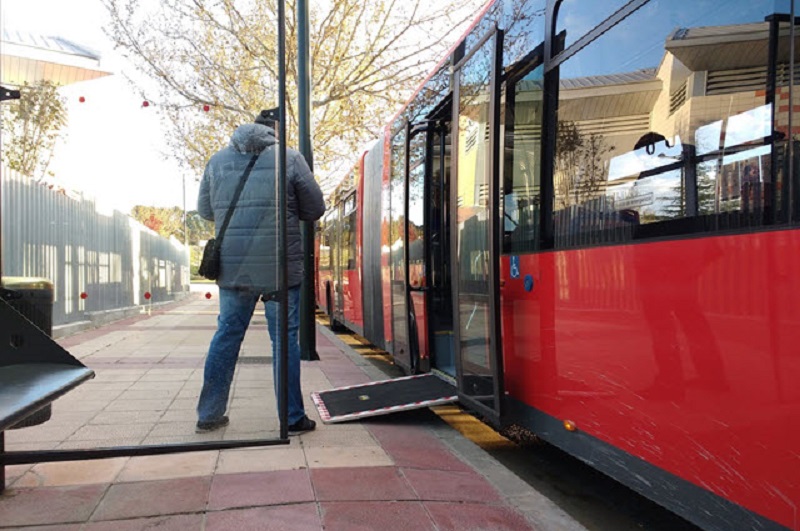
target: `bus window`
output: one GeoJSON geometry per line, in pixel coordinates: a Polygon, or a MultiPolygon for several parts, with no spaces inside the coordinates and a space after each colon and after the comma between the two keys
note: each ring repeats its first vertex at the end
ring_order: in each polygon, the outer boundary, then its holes
{"type": "Polygon", "coordinates": [[[355,201],[355,194],[347,199],[344,206],[344,210],[342,234],[342,245],[343,257],[341,265],[344,270],[352,270],[356,269],[356,217],[357,215],[355,201]]]}
{"type": "Polygon", "coordinates": [[[504,137],[503,183],[503,219],[502,224],[504,228],[503,248],[504,252],[515,253],[538,250],[540,209],[541,197],[540,188],[543,67],[539,66],[519,79],[508,83],[505,92],[506,103],[504,137]]]}
{"type": "Polygon", "coordinates": [[[566,38],[564,45],[567,48],[630,1],[631,0],[606,0],[602,2],[588,2],[584,0],[562,0],[557,6],[557,14],[556,35],[565,32],[566,38]]]}
{"type": "MultiPolygon", "coordinates": [[[[553,182],[555,243],[557,247],[598,244],[703,231],[729,229],[763,223],[768,209],[775,205],[775,169],[771,166],[784,150],[771,133],[786,128],[786,124],[772,123],[773,108],[766,101],[770,25],[764,19],[775,9],[773,0],[712,0],[700,3],[688,0],[653,0],[561,63],[553,182]]],[[[788,76],[778,76],[774,99],[789,98],[788,76]]],[[[788,62],[788,44],[778,47],[778,66],[788,62]]]]}

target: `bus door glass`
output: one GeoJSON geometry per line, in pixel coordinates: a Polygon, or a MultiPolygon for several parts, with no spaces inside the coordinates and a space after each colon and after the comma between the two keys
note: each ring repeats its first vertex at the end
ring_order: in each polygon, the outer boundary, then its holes
{"type": "Polygon", "coordinates": [[[392,316],[392,332],[393,336],[392,349],[393,358],[396,363],[405,369],[409,369],[411,365],[411,359],[408,328],[409,318],[407,299],[406,277],[405,232],[406,228],[405,217],[405,200],[406,127],[401,127],[393,138],[391,150],[390,209],[389,237],[390,245],[391,312],[392,316]]]}
{"type": "MultiPolygon", "coordinates": [[[[450,265],[450,248],[449,244],[450,226],[449,200],[450,186],[450,120],[437,122],[428,132],[428,165],[429,185],[427,189],[428,229],[427,239],[429,254],[428,298],[429,302],[429,334],[433,367],[455,377],[455,358],[453,336],[453,313],[450,265]]],[[[452,115],[452,105],[447,105],[446,112],[452,115]]]]}
{"type": "Polygon", "coordinates": [[[425,198],[426,185],[425,172],[426,133],[412,129],[407,150],[408,164],[408,181],[407,252],[407,272],[409,296],[409,332],[412,345],[412,369],[423,371],[427,369],[428,351],[428,334],[425,295],[428,288],[427,268],[428,260],[426,245],[428,220],[426,219],[425,198]]]}
{"type": "Polygon", "coordinates": [[[499,369],[500,351],[497,339],[498,317],[496,305],[497,283],[497,257],[496,242],[493,236],[496,212],[493,206],[493,182],[497,174],[497,158],[495,154],[497,121],[494,116],[498,110],[495,101],[499,32],[485,37],[474,51],[468,54],[457,69],[457,79],[454,117],[457,121],[457,169],[454,204],[454,301],[457,337],[457,374],[460,398],[496,422],[499,418],[501,385],[499,369]]]}
{"type": "Polygon", "coordinates": [[[334,289],[333,294],[333,310],[331,313],[337,320],[342,321],[344,316],[343,279],[343,270],[342,261],[346,255],[343,249],[344,242],[345,224],[345,220],[343,214],[344,205],[341,203],[336,206],[336,212],[334,234],[336,251],[335,255],[333,285],[334,289]]]}
{"type": "Polygon", "coordinates": [[[320,239],[319,264],[320,298],[325,307],[326,311],[330,317],[333,311],[333,273],[335,265],[335,254],[338,248],[335,244],[334,236],[335,210],[329,210],[324,219],[322,226],[322,233],[320,239]]]}

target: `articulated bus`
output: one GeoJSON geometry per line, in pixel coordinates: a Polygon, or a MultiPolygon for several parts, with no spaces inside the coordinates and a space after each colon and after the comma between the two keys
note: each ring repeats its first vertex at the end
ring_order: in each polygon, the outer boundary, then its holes
{"type": "Polygon", "coordinates": [[[437,370],[453,377],[462,403],[498,427],[519,425],[703,528],[719,530],[800,530],[800,73],[800,21],[790,0],[497,0],[486,5],[468,31],[385,128],[379,140],[359,159],[337,194],[320,231],[319,303],[336,325],[352,329],[386,351],[410,374],[437,370]]]}

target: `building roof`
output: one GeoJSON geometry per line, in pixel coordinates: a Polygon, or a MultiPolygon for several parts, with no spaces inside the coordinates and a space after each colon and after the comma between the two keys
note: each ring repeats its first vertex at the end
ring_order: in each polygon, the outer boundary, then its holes
{"type": "Polygon", "coordinates": [[[98,78],[111,74],[100,66],[101,56],[96,52],[75,42],[60,36],[45,36],[27,32],[3,28],[0,43],[0,80],[5,85],[17,86],[43,80],[47,80],[59,85],[64,85],[98,78]]]}
{"type": "Polygon", "coordinates": [[[562,89],[594,88],[615,85],[628,85],[636,83],[642,83],[656,80],[656,68],[647,68],[629,72],[572,78],[560,79],[560,85],[562,89]]]}

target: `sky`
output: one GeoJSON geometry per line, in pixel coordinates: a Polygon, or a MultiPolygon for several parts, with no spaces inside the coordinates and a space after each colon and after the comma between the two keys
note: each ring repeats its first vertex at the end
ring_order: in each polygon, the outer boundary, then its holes
{"type": "Polygon", "coordinates": [[[102,32],[108,17],[100,0],[2,0],[0,4],[0,17],[3,27],[48,36],[60,36],[98,52],[101,57],[100,68],[112,72],[111,76],[63,87],[60,92],[66,99],[68,111],[67,136],[57,145],[50,169],[55,172],[55,181],[60,185],[94,199],[102,210],[117,210],[128,213],[134,205],[184,206],[184,180],[186,184],[185,200],[188,211],[196,208],[197,176],[181,169],[169,152],[156,105],[143,106],[144,98],[136,93],[122,73],[135,76],[136,72],[113,48],[112,41],[102,32]]]}

